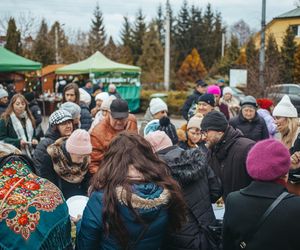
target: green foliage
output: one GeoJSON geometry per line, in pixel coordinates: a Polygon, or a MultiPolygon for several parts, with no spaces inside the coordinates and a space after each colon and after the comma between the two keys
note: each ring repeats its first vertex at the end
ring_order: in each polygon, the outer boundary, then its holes
{"type": "Polygon", "coordinates": [[[255,38],[251,37],[250,38],[246,45],[246,53],[247,63],[248,65],[253,63],[257,58],[258,54],[258,51],[255,46],[254,39],[255,38]]]}
{"type": "Polygon", "coordinates": [[[51,44],[51,39],[49,39],[48,28],[48,26],[45,20],[43,19],[40,26],[37,36],[33,45],[33,58],[37,61],[41,62],[44,65],[54,64],[55,62],[55,52],[52,42],[51,44]]]}
{"type": "Polygon", "coordinates": [[[196,80],[200,79],[204,79],[207,74],[207,71],[197,50],[197,49],[194,48],[191,53],[186,57],[181,66],[177,74],[179,79],[183,81],[195,82],[196,80]]]}
{"type": "Polygon", "coordinates": [[[299,83],[300,83],[300,45],[298,45],[297,48],[295,55],[295,61],[294,76],[294,82],[299,83]]]}
{"type": "Polygon", "coordinates": [[[5,48],[15,53],[20,55],[22,53],[21,40],[21,35],[19,30],[17,30],[15,19],[11,17],[8,22],[8,25],[6,35],[6,41],[5,48]]]}
{"type": "Polygon", "coordinates": [[[135,65],[138,61],[143,52],[142,50],[143,46],[143,39],[146,32],[145,16],[144,16],[142,11],[140,8],[138,11],[134,25],[133,34],[133,42],[131,46],[133,58],[133,62],[135,65]]]}
{"type": "Polygon", "coordinates": [[[108,57],[110,59],[114,61],[117,61],[119,58],[118,48],[114,42],[112,36],[110,36],[109,41],[105,47],[104,51],[104,55],[108,57]]]}
{"type": "MultiPolygon", "coordinates": [[[[168,106],[169,113],[173,115],[180,115],[180,110],[187,98],[188,94],[186,91],[171,91],[167,92],[161,91],[161,93],[166,93],[168,97],[167,98],[166,102],[168,106]]],[[[142,89],[141,94],[140,110],[144,113],[149,105],[151,95],[158,92],[155,90],[143,90],[142,89]]]]}
{"type": "Polygon", "coordinates": [[[127,16],[125,16],[123,17],[124,21],[123,26],[121,30],[121,38],[123,46],[127,46],[131,48],[132,47],[133,39],[132,29],[131,25],[127,16]]]}
{"type": "Polygon", "coordinates": [[[88,36],[88,47],[90,55],[96,52],[97,51],[103,52],[105,44],[106,38],[105,30],[103,20],[103,15],[98,4],[97,4],[95,9],[94,12],[94,19],[92,19],[92,22],[91,29],[88,36]]]}
{"type": "Polygon", "coordinates": [[[292,29],[288,28],[286,32],[285,36],[283,40],[283,45],[281,49],[282,60],[281,73],[281,77],[282,81],[286,83],[289,83],[293,82],[294,76],[294,71],[295,63],[294,59],[297,47],[296,46],[296,42],[294,41],[295,35],[292,29]]]}
{"type": "Polygon", "coordinates": [[[163,72],[164,52],[161,43],[160,43],[158,31],[155,28],[155,23],[152,23],[148,32],[146,32],[143,41],[143,45],[142,50],[143,52],[139,59],[137,64],[142,67],[142,74],[141,78],[142,82],[163,82],[163,72]]]}

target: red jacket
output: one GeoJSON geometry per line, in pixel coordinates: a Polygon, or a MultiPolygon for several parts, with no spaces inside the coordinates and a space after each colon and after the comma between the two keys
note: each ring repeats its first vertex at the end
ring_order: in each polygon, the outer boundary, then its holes
{"type": "MultiPolygon", "coordinates": [[[[96,173],[99,167],[104,156],[104,154],[108,149],[108,147],[111,141],[120,131],[118,131],[112,128],[109,122],[109,117],[108,115],[105,119],[95,126],[90,135],[91,137],[91,142],[93,147],[91,157],[91,162],[89,166],[89,170],[92,174],[96,173]]],[[[133,132],[138,133],[137,126],[137,121],[134,115],[130,114],[129,114],[127,126],[124,129],[124,130],[133,132]]]]}

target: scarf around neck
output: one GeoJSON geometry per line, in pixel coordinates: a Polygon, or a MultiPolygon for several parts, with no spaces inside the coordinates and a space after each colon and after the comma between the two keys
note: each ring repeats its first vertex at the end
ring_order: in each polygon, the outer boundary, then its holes
{"type": "Polygon", "coordinates": [[[83,163],[81,164],[74,164],[70,158],[69,160],[66,154],[68,154],[66,150],[64,150],[65,141],[68,138],[64,137],[57,140],[47,148],[47,151],[51,158],[53,163],[53,166],[54,170],[60,177],[61,178],[70,183],[81,183],[85,176],[88,170],[88,159],[87,157],[85,158],[83,163]]]}
{"type": "MultiPolygon", "coordinates": [[[[25,111],[22,115],[22,118],[25,119],[25,127],[23,127],[21,120],[16,116],[14,112],[13,111],[10,115],[13,127],[18,137],[18,139],[21,139],[27,142],[32,142],[34,131],[31,120],[30,120],[28,116],[25,111]],[[26,134],[25,132],[26,130],[26,134]]],[[[30,157],[32,156],[33,150],[32,146],[30,145],[26,145],[25,148],[21,149],[22,151],[22,153],[24,153],[30,157]]]]}

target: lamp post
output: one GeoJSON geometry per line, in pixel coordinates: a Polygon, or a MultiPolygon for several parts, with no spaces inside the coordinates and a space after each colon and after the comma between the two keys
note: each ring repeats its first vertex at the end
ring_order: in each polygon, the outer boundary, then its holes
{"type": "Polygon", "coordinates": [[[55,27],[55,60],[57,65],[60,62],[58,48],[59,50],[58,46],[59,40],[59,28],[65,25],[66,24],[61,24],[61,26],[58,22],[57,25],[55,27]]]}
{"type": "Polygon", "coordinates": [[[262,0],[262,11],[261,30],[261,40],[259,58],[259,83],[262,88],[263,89],[265,90],[264,74],[265,58],[265,34],[266,20],[265,22],[266,16],[266,0],[262,0]]]}
{"type": "MultiPolygon", "coordinates": [[[[167,7],[166,13],[165,30],[166,28],[165,43],[165,51],[164,70],[164,87],[167,92],[169,90],[170,72],[170,15],[169,10],[167,7]]],[[[168,7],[168,3],[167,1],[167,5],[168,7]]]]}

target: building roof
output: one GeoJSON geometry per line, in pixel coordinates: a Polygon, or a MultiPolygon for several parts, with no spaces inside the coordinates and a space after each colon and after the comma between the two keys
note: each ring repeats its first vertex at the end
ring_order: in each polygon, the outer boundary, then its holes
{"type": "Polygon", "coordinates": [[[276,19],[291,18],[300,17],[300,7],[297,7],[297,8],[282,14],[280,16],[273,18],[276,19]]]}
{"type": "Polygon", "coordinates": [[[45,67],[42,68],[42,76],[44,76],[50,73],[54,73],[57,69],[65,66],[65,64],[55,64],[53,65],[49,65],[45,67]]]}

